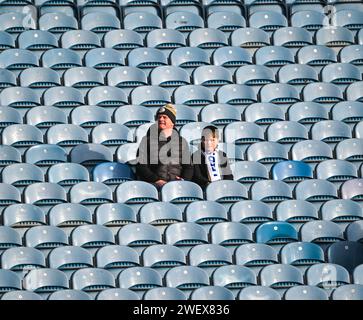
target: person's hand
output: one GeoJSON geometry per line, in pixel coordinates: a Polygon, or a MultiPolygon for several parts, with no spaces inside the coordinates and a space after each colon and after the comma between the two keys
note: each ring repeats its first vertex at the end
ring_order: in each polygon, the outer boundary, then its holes
{"type": "Polygon", "coordinates": [[[174,177],[177,179],[175,180],[184,180],[184,179],[178,176],[174,177]]]}
{"type": "Polygon", "coordinates": [[[159,187],[161,187],[167,183],[165,180],[159,179],[161,180],[158,180],[154,183],[159,187]]]}

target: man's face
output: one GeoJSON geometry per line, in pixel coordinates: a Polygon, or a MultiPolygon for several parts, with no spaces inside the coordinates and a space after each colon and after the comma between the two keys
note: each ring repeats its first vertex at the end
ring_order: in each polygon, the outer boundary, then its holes
{"type": "Polygon", "coordinates": [[[158,128],[161,130],[170,129],[174,127],[174,125],[170,118],[167,115],[163,114],[158,116],[158,128]]]}
{"type": "Polygon", "coordinates": [[[216,137],[213,137],[213,135],[206,135],[202,140],[202,141],[204,144],[204,148],[206,152],[213,152],[217,148],[219,141],[220,140],[216,137]]]}

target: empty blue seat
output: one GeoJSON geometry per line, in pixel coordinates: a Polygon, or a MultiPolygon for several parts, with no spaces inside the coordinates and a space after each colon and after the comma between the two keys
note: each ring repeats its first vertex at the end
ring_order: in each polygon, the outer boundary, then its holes
{"type": "Polygon", "coordinates": [[[96,127],[98,125],[111,122],[111,118],[106,109],[99,106],[80,106],[73,109],[70,115],[71,119],[71,123],[80,126],[85,129],[92,128],[96,127]]]}
{"type": "Polygon", "coordinates": [[[320,210],[321,214],[323,220],[330,220],[337,223],[342,224],[343,227],[346,227],[347,224],[355,221],[363,219],[363,213],[361,208],[359,204],[353,200],[345,199],[340,199],[338,200],[331,200],[324,203],[320,210]]]}
{"type": "Polygon", "coordinates": [[[335,149],[337,158],[339,159],[346,160],[353,163],[358,160],[358,164],[362,159],[363,153],[362,154],[363,146],[362,141],[360,137],[359,138],[355,138],[342,140],[342,141],[337,144],[335,149]]]}
{"type": "Polygon", "coordinates": [[[151,202],[158,201],[158,192],[155,186],[152,185],[143,181],[128,181],[120,184],[116,191],[116,197],[118,202],[129,204],[146,203],[151,202]]]}
{"type": "Polygon", "coordinates": [[[120,288],[130,289],[130,290],[138,292],[143,292],[147,290],[155,288],[162,287],[162,279],[159,273],[151,268],[147,267],[134,267],[123,270],[119,275],[118,280],[120,288]]]}
{"type": "Polygon", "coordinates": [[[313,172],[310,166],[301,161],[284,161],[278,163],[273,166],[272,171],[272,175],[274,180],[280,180],[286,182],[296,182],[311,178],[313,178],[313,172]]]}
{"type": "Polygon", "coordinates": [[[24,281],[24,288],[29,291],[32,291],[39,294],[48,294],[59,290],[68,289],[69,285],[68,280],[66,276],[62,271],[46,268],[44,269],[32,270],[25,276],[24,281]]]}
{"type": "Polygon", "coordinates": [[[104,162],[112,162],[113,158],[113,155],[109,149],[105,146],[97,144],[82,144],[74,147],[73,148],[70,154],[70,158],[72,162],[81,164],[87,166],[93,165],[104,162]]]}
{"type": "Polygon", "coordinates": [[[243,224],[236,222],[221,222],[216,224],[211,228],[210,233],[211,242],[225,247],[234,250],[236,246],[246,243],[252,242],[253,241],[252,237],[252,233],[250,229],[243,224]]]}
{"type": "Polygon", "coordinates": [[[96,48],[88,51],[84,57],[86,66],[94,68],[100,70],[108,70],[112,68],[121,66],[125,65],[125,55],[115,49],[111,48],[96,48]]]}
{"type": "Polygon", "coordinates": [[[251,145],[249,147],[247,150],[247,157],[248,161],[257,161],[263,164],[276,163],[282,161],[288,160],[288,155],[286,149],[280,144],[276,142],[268,141],[270,142],[258,142],[251,145]]]}
{"type": "Polygon", "coordinates": [[[263,102],[279,104],[288,104],[295,103],[301,100],[299,93],[295,87],[289,84],[281,83],[271,83],[265,85],[262,89],[261,87],[260,93],[261,101],[263,102]]]}
{"type": "Polygon", "coordinates": [[[52,183],[56,183],[64,187],[71,186],[81,182],[85,182],[90,180],[89,173],[86,168],[79,164],[73,163],[60,163],[51,166],[48,171],[47,175],[48,177],[48,181],[52,183]]]}
{"type": "Polygon", "coordinates": [[[183,85],[187,85],[191,83],[189,74],[186,70],[180,67],[174,66],[160,66],[153,69],[150,75],[151,84],[154,85],[160,86],[164,88],[172,90],[183,85]]]}
{"type": "MultiPolygon", "coordinates": [[[[13,228],[3,225],[5,226],[0,226],[0,232],[1,230],[0,237],[0,248],[1,252],[8,249],[13,247],[17,247],[22,245],[22,240],[18,232],[13,228]]],[[[7,223],[5,219],[4,224],[7,223]]]]}
{"type": "Polygon", "coordinates": [[[311,242],[316,243],[324,247],[328,244],[344,240],[344,236],[343,232],[339,226],[339,225],[331,221],[326,221],[310,221],[304,224],[300,230],[301,240],[305,242],[311,242]]]}
{"type": "Polygon", "coordinates": [[[96,256],[96,263],[97,267],[106,269],[111,272],[115,270],[117,274],[122,270],[126,268],[135,267],[140,265],[139,257],[137,252],[133,249],[129,247],[125,246],[113,245],[109,245],[102,247],[97,251],[96,256]]]}
{"type": "Polygon", "coordinates": [[[227,213],[225,208],[220,204],[216,202],[212,201],[196,201],[191,203],[186,207],[185,211],[186,221],[189,222],[194,222],[202,225],[207,224],[213,224],[227,220],[227,213]]]}
{"type": "Polygon", "coordinates": [[[298,63],[302,64],[306,64],[314,67],[317,66],[324,66],[328,64],[337,62],[337,55],[334,50],[328,47],[321,45],[309,45],[311,46],[306,46],[300,49],[297,54],[297,59],[298,63]]]}
{"type": "Polygon", "coordinates": [[[10,49],[15,47],[15,40],[9,33],[4,31],[0,31],[0,49],[3,50],[10,49]]]}
{"type": "Polygon", "coordinates": [[[132,104],[138,105],[142,105],[148,107],[159,107],[166,104],[171,101],[170,93],[164,88],[155,85],[153,86],[141,86],[134,89],[131,94],[131,100],[132,104]]]}
{"type": "MultiPolygon", "coordinates": [[[[2,68],[0,70],[0,88],[3,89],[14,86],[17,84],[16,77],[12,72],[6,69],[2,68]]],[[[1,42],[0,45],[1,47],[1,42]]]]}
{"type": "Polygon", "coordinates": [[[296,86],[303,85],[314,82],[318,81],[318,74],[314,68],[306,64],[289,64],[281,67],[278,72],[278,78],[281,83],[285,83],[296,86]]]}
{"type": "Polygon", "coordinates": [[[61,38],[61,47],[64,48],[68,48],[74,50],[80,50],[91,49],[99,47],[101,47],[101,43],[99,37],[94,32],[87,30],[71,30],[66,32],[65,32],[61,38]]]}
{"type": "Polygon", "coordinates": [[[267,222],[259,226],[256,230],[256,241],[260,243],[265,243],[270,245],[279,244],[284,244],[296,241],[298,241],[298,234],[294,227],[290,224],[286,222],[282,222],[278,221],[279,222],[267,222]]]}
{"type": "Polygon", "coordinates": [[[202,122],[206,122],[218,126],[224,126],[230,123],[241,120],[241,114],[237,107],[232,106],[228,104],[210,104],[202,108],[199,114],[202,122]]]}
{"type": "Polygon", "coordinates": [[[289,120],[292,121],[296,121],[304,125],[308,128],[310,124],[313,124],[317,122],[329,119],[328,110],[322,105],[318,103],[312,102],[299,102],[294,104],[289,108],[288,112],[289,120]]]}
{"type": "Polygon", "coordinates": [[[233,295],[231,291],[226,288],[218,286],[207,286],[205,287],[199,288],[194,290],[190,297],[191,300],[223,300],[221,301],[228,300],[235,300],[233,295]]]}
{"type": "Polygon", "coordinates": [[[67,196],[66,192],[62,187],[57,184],[53,183],[33,183],[26,188],[24,192],[25,203],[39,205],[54,205],[67,202],[67,196]]]}
{"type": "Polygon", "coordinates": [[[106,163],[98,164],[93,170],[93,178],[95,182],[101,182],[108,185],[112,185],[117,184],[134,179],[134,174],[129,166],[125,164],[119,163],[115,163],[109,162],[111,163],[106,163]]]}
{"type": "Polygon", "coordinates": [[[78,246],[63,246],[65,247],[54,248],[48,256],[49,260],[49,267],[53,269],[57,269],[62,271],[66,273],[71,271],[72,273],[76,270],[84,268],[88,268],[93,266],[93,262],[91,254],[85,249],[78,246]]]}
{"type": "Polygon", "coordinates": [[[357,171],[354,165],[348,161],[342,160],[327,160],[320,163],[316,168],[316,175],[318,179],[327,180],[333,182],[343,182],[350,179],[357,178],[357,171]]]}
{"type": "Polygon", "coordinates": [[[239,146],[244,146],[248,147],[248,145],[265,140],[264,139],[264,132],[261,127],[254,123],[242,121],[235,121],[228,124],[224,127],[224,141],[227,143],[233,143],[239,146]]]}
{"type": "Polygon", "coordinates": [[[347,240],[352,241],[362,242],[363,239],[362,234],[363,226],[363,222],[361,221],[357,221],[350,223],[350,225],[346,228],[346,232],[347,240]]]}
{"type": "Polygon", "coordinates": [[[289,49],[294,48],[298,48],[302,47],[306,45],[311,45],[313,42],[312,35],[308,31],[303,28],[299,27],[285,27],[276,30],[273,34],[272,38],[274,46],[283,46],[289,48],[289,49]]]}
{"type": "Polygon", "coordinates": [[[266,46],[257,50],[255,54],[255,60],[256,64],[260,65],[264,65],[269,67],[273,67],[282,66],[288,64],[294,63],[294,57],[292,52],[288,49],[284,47],[280,46],[266,46]]]}
{"type": "MultiPolygon", "coordinates": [[[[26,204],[14,204],[6,207],[3,212],[3,220],[4,226],[8,226],[14,228],[18,227],[27,229],[32,227],[46,224],[46,217],[43,211],[38,207],[34,205],[26,204]]],[[[2,241],[4,249],[12,243],[12,247],[13,246],[21,243],[15,239],[20,239],[17,231],[3,227],[4,236],[2,241]],[[8,240],[10,244],[5,244],[8,240]]],[[[18,233],[21,230],[17,229],[18,233]]]]}
{"type": "Polygon", "coordinates": [[[309,202],[304,200],[286,200],[279,203],[275,209],[276,217],[278,221],[284,221],[288,222],[292,224],[298,228],[303,224],[308,221],[314,220],[318,220],[319,216],[317,208],[309,202]]]}
{"type": "Polygon", "coordinates": [[[3,293],[9,292],[17,290],[21,290],[22,287],[21,280],[16,273],[9,270],[5,270],[1,269],[0,272],[0,291],[3,293]]]}
{"type": "Polygon", "coordinates": [[[303,161],[307,163],[324,161],[325,160],[332,159],[333,155],[332,150],[327,143],[317,140],[304,140],[306,141],[301,141],[294,144],[295,145],[291,148],[292,160],[303,161]]]}
{"type": "Polygon", "coordinates": [[[246,105],[257,102],[257,93],[250,87],[246,85],[240,84],[227,84],[220,87],[216,92],[217,96],[217,103],[225,103],[238,106],[241,105],[246,105]]]}
{"type": "Polygon", "coordinates": [[[192,47],[198,47],[204,49],[210,49],[225,46],[229,43],[228,42],[226,35],[221,31],[217,29],[205,28],[201,28],[195,30],[191,32],[188,39],[189,41],[189,45],[192,47]]]}
{"type": "Polygon", "coordinates": [[[269,202],[278,202],[290,199],[292,199],[292,190],[290,186],[286,183],[282,181],[276,180],[262,180],[254,183],[250,190],[251,194],[251,199],[260,201],[269,202]]]}
{"type": "Polygon", "coordinates": [[[109,86],[116,86],[121,88],[125,90],[125,89],[129,88],[130,89],[134,88],[138,86],[146,85],[148,82],[146,73],[142,70],[136,67],[128,66],[123,67],[117,67],[110,70],[107,74],[107,82],[109,86]]]}
{"type": "Polygon", "coordinates": [[[122,30],[112,30],[107,32],[104,36],[104,44],[106,48],[113,48],[119,50],[131,50],[135,48],[142,47],[143,45],[143,40],[140,34],[139,35],[136,31],[130,30],[120,29],[122,30]]]}
{"type": "Polygon", "coordinates": [[[332,300],[363,300],[363,285],[355,284],[356,285],[352,284],[353,285],[343,285],[338,288],[336,288],[333,292],[331,296],[332,300]]]}
{"type": "Polygon", "coordinates": [[[44,93],[44,89],[57,86],[61,85],[61,80],[57,72],[51,69],[47,68],[39,67],[28,69],[23,70],[19,76],[20,85],[23,87],[27,87],[31,88],[35,90],[42,89],[40,92],[44,93]]]}
{"type": "Polygon", "coordinates": [[[48,31],[42,30],[28,30],[23,32],[19,35],[17,39],[19,48],[23,49],[34,50],[41,50],[41,51],[50,49],[58,47],[58,43],[57,39],[53,34],[48,31]]]}
{"type": "Polygon", "coordinates": [[[201,187],[194,183],[189,181],[172,181],[163,186],[161,190],[161,197],[162,201],[166,201],[174,203],[187,203],[198,200],[203,200],[204,196],[201,187]]]}
{"type": "Polygon", "coordinates": [[[67,290],[63,290],[57,291],[49,295],[48,300],[92,300],[92,299],[87,293],[80,290],[76,290],[71,289],[67,290]]]}
{"type": "Polygon", "coordinates": [[[175,90],[173,94],[175,103],[178,104],[184,104],[190,106],[203,106],[214,102],[215,100],[213,94],[209,88],[199,85],[187,85],[179,87],[175,90]]]}
{"type": "Polygon", "coordinates": [[[109,202],[113,202],[113,198],[112,191],[107,185],[100,182],[80,182],[72,187],[70,191],[70,201],[73,203],[78,203],[86,205],[89,204],[100,204],[109,202]]]}
{"type": "Polygon", "coordinates": [[[324,253],[320,246],[316,244],[308,242],[298,242],[292,243],[287,244],[282,248],[281,253],[281,262],[284,264],[290,264],[296,267],[307,267],[311,265],[325,262],[324,253]]]}
{"type": "Polygon", "coordinates": [[[249,268],[266,266],[267,265],[278,263],[278,258],[276,250],[272,247],[266,244],[262,243],[252,243],[250,244],[245,244],[236,249],[235,254],[236,260],[236,264],[239,265],[245,266],[249,268]]]}
{"type": "Polygon", "coordinates": [[[183,34],[179,31],[171,29],[156,29],[151,31],[147,34],[146,41],[148,47],[152,47],[157,48],[162,50],[169,49],[173,49],[186,46],[186,40],[183,34]]]}
{"type": "Polygon", "coordinates": [[[106,289],[102,291],[97,295],[96,300],[124,300],[122,301],[129,300],[138,300],[140,299],[138,295],[132,291],[128,289],[114,288],[116,289],[106,289]]]}
{"type": "Polygon", "coordinates": [[[56,48],[54,49],[50,49],[45,51],[43,55],[41,56],[41,60],[43,67],[47,68],[51,68],[52,70],[64,72],[68,68],[77,67],[81,67],[82,63],[81,59],[78,54],[70,49],[60,48],[56,48]]]}
{"type": "Polygon", "coordinates": [[[362,179],[350,179],[352,180],[348,180],[342,184],[341,189],[341,194],[343,199],[351,199],[357,201],[362,200],[363,196],[363,183],[362,179]]]}
{"type": "Polygon", "coordinates": [[[349,85],[346,89],[346,95],[348,100],[353,101],[361,101],[361,103],[363,99],[362,88],[363,81],[358,81],[349,85]]]}
{"type": "Polygon", "coordinates": [[[44,175],[42,171],[36,166],[32,164],[28,164],[24,163],[25,164],[13,164],[5,167],[1,174],[2,178],[2,182],[13,185],[17,187],[21,187],[29,185],[33,183],[44,182],[44,175]]]}
{"type": "Polygon", "coordinates": [[[272,221],[273,220],[273,216],[271,208],[268,205],[261,201],[253,200],[243,200],[238,202],[231,206],[230,210],[231,220],[240,223],[248,225],[253,224],[257,224],[265,222],[272,221]]]}
{"type": "Polygon", "coordinates": [[[313,32],[323,27],[325,22],[326,16],[323,12],[319,12],[318,10],[311,10],[311,3],[310,5],[307,9],[306,7],[307,10],[296,11],[291,17],[291,25],[295,27],[300,27],[312,32],[313,32]]]}
{"type": "Polygon", "coordinates": [[[115,280],[111,273],[106,270],[97,268],[85,268],[76,271],[73,275],[72,278],[73,289],[80,290],[87,292],[97,292],[106,289],[115,287],[115,280]]]}
{"type": "Polygon", "coordinates": [[[217,181],[210,183],[206,189],[206,199],[212,201],[216,201],[222,203],[229,203],[236,202],[242,200],[248,199],[247,190],[244,186],[236,181],[230,180],[220,180],[222,181],[217,181]]]}
{"type": "Polygon", "coordinates": [[[39,294],[32,292],[24,290],[18,290],[14,291],[10,291],[2,295],[1,300],[12,300],[12,301],[16,300],[20,301],[27,300],[43,300],[41,296],[39,294]]]}
{"type": "Polygon", "coordinates": [[[77,125],[71,124],[56,124],[48,129],[46,136],[47,136],[47,142],[50,144],[56,144],[61,146],[65,148],[75,146],[84,143],[88,143],[88,135],[85,129],[77,125]]]}
{"type": "Polygon", "coordinates": [[[107,109],[111,114],[115,108],[124,105],[128,103],[128,98],[125,92],[120,88],[109,86],[98,86],[100,87],[95,87],[89,90],[87,94],[88,103],[92,105],[96,105],[101,106],[107,109]]]}
{"type": "Polygon", "coordinates": [[[355,242],[349,241],[343,241],[334,243],[329,247],[327,251],[327,255],[329,263],[334,263],[343,266],[349,273],[353,273],[354,269],[359,265],[363,264],[363,244],[355,242]]]}
{"type": "Polygon", "coordinates": [[[121,245],[126,245],[132,247],[142,247],[144,248],[156,244],[161,244],[162,242],[161,234],[157,228],[148,224],[138,223],[132,223],[134,224],[129,224],[122,227],[119,231],[117,235],[118,243],[121,245]]]}
{"type": "Polygon", "coordinates": [[[296,199],[306,200],[310,202],[319,201],[323,201],[330,200],[338,198],[336,186],[331,182],[325,180],[315,179],[311,179],[300,182],[296,187],[295,190],[296,199]]]}
{"type": "Polygon", "coordinates": [[[0,67],[6,69],[13,71],[18,70],[23,70],[27,68],[34,67],[39,67],[39,61],[36,55],[30,51],[25,49],[8,49],[0,52],[0,67]]]}
{"type": "Polygon", "coordinates": [[[40,30],[46,30],[52,33],[56,36],[61,35],[67,31],[74,30],[78,29],[78,23],[75,17],[72,16],[65,13],[59,12],[48,12],[50,13],[45,13],[41,15],[38,21],[40,30]]]}
{"type": "Polygon", "coordinates": [[[35,126],[41,129],[46,129],[52,126],[59,124],[63,124],[67,123],[67,117],[65,113],[59,108],[55,107],[41,106],[37,106],[39,107],[34,107],[29,110],[26,115],[26,123],[35,126]]]}
{"type": "Polygon", "coordinates": [[[286,289],[304,284],[303,276],[299,269],[291,265],[283,264],[273,264],[275,265],[270,265],[263,268],[260,273],[261,285],[271,287],[275,289],[286,289]]]}
{"type": "MultiPolygon", "coordinates": [[[[66,113],[66,109],[78,106],[84,104],[84,97],[78,89],[71,87],[57,86],[59,87],[53,87],[46,90],[43,95],[44,105],[51,105],[62,108],[66,113]]],[[[69,110],[68,114],[71,111],[69,110]]]]}
{"type": "Polygon", "coordinates": [[[339,47],[354,44],[354,34],[347,28],[338,26],[328,27],[330,26],[319,29],[316,33],[315,37],[317,45],[324,45],[330,47],[339,47]]]}
{"type": "Polygon", "coordinates": [[[232,46],[242,47],[247,49],[251,47],[260,47],[270,45],[270,39],[269,34],[265,31],[257,27],[248,27],[246,28],[240,28],[233,31],[230,37],[230,41],[232,46]]]}
{"type": "Polygon", "coordinates": [[[82,247],[87,249],[90,248],[98,248],[103,247],[106,245],[111,245],[115,243],[114,237],[111,231],[107,227],[99,225],[83,225],[85,226],[80,226],[74,229],[71,235],[72,245],[82,247]]]}
{"type": "Polygon", "coordinates": [[[150,267],[158,271],[163,270],[164,272],[169,270],[171,268],[178,266],[186,265],[186,257],[184,252],[179,248],[175,246],[169,245],[152,245],[145,249],[142,255],[143,257],[143,266],[150,267]]]}
{"type": "Polygon", "coordinates": [[[172,12],[166,16],[165,20],[165,24],[168,29],[174,29],[178,31],[187,33],[191,32],[196,29],[203,28],[204,26],[204,22],[202,18],[198,12],[198,8],[196,8],[196,12],[193,12],[185,10],[188,7],[181,7],[182,11],[178,11],[172,12]]]}
{"type": "Polygon", "coordinates": [[[114,15],[109,13],[103,12],[91,12],[87,14],[86,14],[82,17],[80,21],[81,29],[83,30],[87,30],[102,34],[106,32],[111,30],[120,29],[121,25],[121,24],[118,18],[114,15]]]}
{"type": "Polygon", "coordinates": [[[131,50],[127,57],[127,61],[129,66],[133,67],[137,67],[142,69],[153,68],[158,66],[167,65],[167,59],[165,55],[161,50],[154,48],[138,48],[131,50]]]}
{"type": "Polygon", "coordinates": [[[343,84],[347,85],[348,84],[361,80],[361,73],[359,69],[353,65],[349,63],[333,63],[335,64],[330,64],[324,67],[321,72],[321,78],[323,82],[330,82],[338,85],[343,84]]]}
{"type": "Polygon", "coordinates": [[[166,229],[164,234],[166,243],[180,247],[191,247],[197,244],[203,244],[208,243],[208,235],[204,228],[199,225],[195,223],[189,222],[185,222],[187,223],[181,222],[183,223],[175,223],[171,225],[166,229]]]}
{"type": "Polygon", "coordinates": [[[271,32],[283,27],[287,27],[287,21],[286,17],[281,14],[282,13],[266,10],[261,10],[250,15],[249,19],[249,23],[250,27],[259,28],[267,32],[271,32]]]}
{"type": "Polygon", "coordinates": [[[5,206],[21,202],[21,195],[18,189],[15,187],[11,185],[4,183],[0,183],[0,204],[1,206],[5,206]]]}
{"type": "Polygon", "coordinates": [[[46,250],[68,245],[68,238],[65,232],[61,229],[57,227],[53,226],[34,226],[26,232],[24,237],[25,243],[27,247],[33,247],[40,250],[44,249],[46,250]]]}
{"type": "Polygon", "coordinates": [[[237,84],[243,84],[255,87],[258,89],[263,85],[275,82],[275,74],[271,69],[266,66],[258,65],[246,65],[238,68],[235,73],[236,81],[237,84]]]}
{"type": "Polygon", "coordinates": [[[86,224],[92,224],[92,215],[89,209],[81,204],[71,203],[64,204],[59,204],[52,207],[48,213],[49,217],[49,221],[50,225],[52,225],[64,228],[70,227],[71,228],[81,225],[86,224]]]}
{"type": "Polygon", "coordinates": [[[154,202],[145,204],[139,211],[140,222],[150,224],[156,226],[163,225],[167,225],[183,221],[183,217],[182,212],[179,207],[174,204],[167,202],[154,202]]]}
{"type": "Polygon", "coordinates": [[[165,287],[159,287],[161,288],[156,288],[148,290],[145,294],[143,298],[143,300],[187,300],[187,298],[184,293],[180,290],[175,288],[165,287]]]}
{"type": "Polygon", "coordinates": [[[1,258],[1,262],[2,268],[14,271],[21,271],[40,268],[45,268],[46,264],[45,258],[41,251],[34,248],[22,247],[16,248],[11,248],[7,250],[2,254],[1,258]]]}
{"type": "Polygon", "coordinates": [[[2,167],[13,164],[22,162],[21,161],[21,155],[19,151],[15,147],[6,145],[0,145],[0,167],[2,167]]]}
{"type": "Polygon", "coordinates": [[[238,296],[238,300],[281,300],[281,297],[279,293],[275,290],[270,287],[262,286],[251,286],[241,290],[238,296]]]}
{"type": "Polygon", "coordinates": [[[135,212],[128,205],[121,203],[104,203],[97,207],[96,212],[96,220],[97,224],[104,225],[110,228],[115,227],[117,231],[120,226],[137,221],[135,212]]]}
{"type": "Polygon", "coordinates": [[[212,66],[201,66],[196,68],[193,73],[193,81],[195,85],[201,85],[209,87],[218,86],[224,85],[232,83],[232,75],[229,70],[223,67],[218,65],[212,66]]]}
{"type": "Polygon", "coordinates": [[[203,269],[193,266],[182,266],[176,267],[171,269],[165,276],[166,285],[169,287],[177,288],[181,290],[191,290],[199,288],[205,286],[209,286],[210,282],[208,275],[203,269]]]}
{"type": "Polygon", "coordinates": [[[37,128],[33,126],[24,124],[15,124],[7,127],[3,130],[2,135],[2,143],[6,145],[10,145],[16,147],[28,147],[39,144],[43,144],[43,135],[41,131],[37,128]]]}
{"type": "Polygon", "coordinates": [[[302,285],[303,286],[298,286],[292,287],[285,292],[284,299],[287,300],[329,300],[329,297],[327,293],[322,289],[318,287],[314,286],[310,286],[302,285]]]}
{"type": "Polygon", "coordinates": [[[65,150],[61,147],[57,145],[47,144],[43,144],[41,145],[33,146],[28,149],[25,153],[25,162],[30,163],[37,165],[39,167],[45,167],[53,165],[58,163],[62,163],[67,162],[67,154],[65,150]]]}
{"type": "Polygon", "coordinates": [[[82,89],[86,89],[102,85],[104,85],[104,78],[101,72],[93,68],[87,67],[76,67],[69,69],[64,73],[63,77],[64,81],[64,85],[68,87],[72,87],[82,89]]]}
{"type": "Polygon", "coordinates": [[[327,290],[341,286],[341,285],[350,284],[350,279],[349,272],[345,268],[340,265],[328,263],[324,263],[322,264],[316,264],[310,267],[306,272],[307,284],[319,287],[327,290]]]}
{"type": "Polygon", "coordinates": [[[336,85],[332,83],[318,82],[313,82],[315,83],[310,83],[305,86],[302,93],[305,101],[311,101],[321,103],[337,103],[344,100],[343,93],[340,88],[336,85]]]}
{"type": "Polygon", "coordinates": [[[155,29],[161,29],[162,27],[162,21],[158,15],[148,12],[133,12],[128,14],[126,14],[128,15],[124,18],[123,23],[125,29],[132,30],[142,34],[143,33],[147,33],[155,29]]]}

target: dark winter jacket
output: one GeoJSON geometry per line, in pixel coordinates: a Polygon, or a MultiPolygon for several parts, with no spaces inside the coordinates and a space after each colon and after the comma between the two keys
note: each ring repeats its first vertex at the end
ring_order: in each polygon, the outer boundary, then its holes
{"type": "MultiPolygon", "coordinates": [[[[198,184],[204,188],[211,182],[209,178],[207,165],[205,161],[205,157],[200,147],[196,152],[193,153],[192,157],[193,169],[194,173],[193,176],[192,181],[198,184]]],[[[233,180],[233,175],[229,164],[228,159],[225,153],[221,151],[218,151],[219,159],[219,166],[222,180],[233,180]]]]}
{"type": "Polygon", "coordinates": [[[146,135],[141,142],[137,154],[138,163],[136,167],[136,173],[139,179],[148,182],[155,182],[161,179],[167,181],[176,180],[176,175],[186,180],[191,180],[193,173],[193,167],[191,164],[191,157],[188,144],[185,139],[181,137],[175,128],[171,136],[166,139],[162,132],[159,131],[156,124],[151,126],[146,135]]]}

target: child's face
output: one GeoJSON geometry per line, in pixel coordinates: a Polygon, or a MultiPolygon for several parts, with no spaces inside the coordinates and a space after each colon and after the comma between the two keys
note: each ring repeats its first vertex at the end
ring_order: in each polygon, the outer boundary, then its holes
{"type": "Polygon", "coordinates": [[[217,148],[219,141],[220,140],[216,137],[213,137],[213,135],[208,135],[204,137],[203,137],[202,141],[204,144],[204,148],[206,152],[213,152],[217,148]]]}

